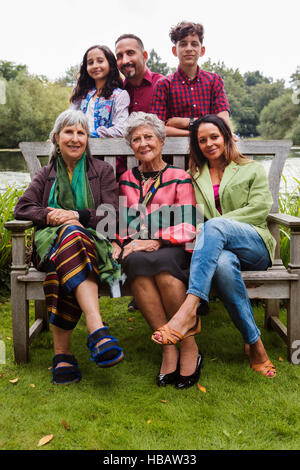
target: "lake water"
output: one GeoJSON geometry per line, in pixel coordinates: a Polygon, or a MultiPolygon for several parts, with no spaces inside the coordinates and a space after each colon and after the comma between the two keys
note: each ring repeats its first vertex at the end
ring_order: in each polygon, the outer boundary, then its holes
{"type": "MultiPolygon", "coordinates": [[[[0,152],[0,191],[4,191],[6,187],[15,185],[19,187],[28,185],[30,181],[30,176],[27,170],[26,164],[21,152],[0,152]]],[[[291,151],[286,161],[283,173],[286,183],[282,177],[280,191],[284,193],[286,192],[291,193],[299,184],[295,179],[295,178],[300,182],[300,148],[296,148],[291,151]]],[[[268,173],[271,162],[270,158],[263,159],[265,158],[260,157],[259,160],[263,165],[268,173]]],[[[42,159],[45,161],[41,164],[46,163],[47,159],[42,159]]]]}

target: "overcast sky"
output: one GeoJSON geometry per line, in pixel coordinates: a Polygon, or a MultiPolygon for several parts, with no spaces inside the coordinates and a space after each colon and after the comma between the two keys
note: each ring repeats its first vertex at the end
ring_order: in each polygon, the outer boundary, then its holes
{"type": "Polygon", "coordinates": [[[95,44],[103,44],[109,46],[114,52],[114,40],[123,33],[133,33],[141,37],[148,52],[153,48],[168,66],[177,66],[177,61],[172,55],[169,34],[170,27],[182,20],[200,22],[204,25],[206,53],[202,61],[211,58],[214,62],[223,61],[227,67],[238,68],[242,72],[259,70],[266,76],[287,80],[300,64],[300,0],[152,0],[148,1],[136,0],[0,0],[0,60],[7,60],[28,65],[30,73],[46,75],[50,79],[59,78],[72,65],[80,63],[87,48],[95,44]]]}

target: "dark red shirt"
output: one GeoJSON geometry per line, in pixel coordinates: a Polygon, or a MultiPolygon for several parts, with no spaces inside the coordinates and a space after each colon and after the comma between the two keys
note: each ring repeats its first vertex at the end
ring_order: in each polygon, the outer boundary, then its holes
{"type": "Polygon", "coordinates": [[[148,113],[150,112],[150,109],[152,98],[154,88],[158,80],[165,77],[163,75],[158,73],[152,72],[147,68],[142,82],[139,87],[134,87],[125,79],[124,83],[124,87],[129,94],[130,98],[129,113],[141,111],[148,113]]]}
{"type": "MultiPolygon", "coordinates": [[[[124,83],[124,87],[129,94],[130,98],[130,104],[128,109],[129,113],[141,111],[149,113],[153,94],[154,88],[159,79],[164,78],[163,74],[152,72],[146,67],[146,71],[142,82],[139,87],[135,87],[129,83],[125,78],[124,83]]],[[[126,162],[125,162],[123,157],[117,157],[116,168],[117,174],[122,174],[127,168],[126,162]]]]}
{"type": "Polygon", "coordinates": [[[196,77],[191,80],[180,68],[173,74],[159,80],[154,90],[150,112],[157,115],[163,122],[169,118],[174,117],[181,117],[188,118],[193,117],[197,118],[207,114],[217,114],[223,111],[230,111],[229,104],[226,95],[222,78],[217,74],[201,70],[198,66],[196,77]]]}

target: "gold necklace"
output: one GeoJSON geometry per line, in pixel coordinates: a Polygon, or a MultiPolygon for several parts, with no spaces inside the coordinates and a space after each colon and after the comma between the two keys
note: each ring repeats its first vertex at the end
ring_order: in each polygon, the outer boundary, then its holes
{"type": "Polygon", "coordinates": [[[143,182],[145,183],[151,180],[154,182],[158,179],[164,169],[165,169],[166,165],[162,168],[162,169],[158,171],[156,175],[152,177],[151,176],[147,178],[145,177],[143,172],[139,167],[138,169],[143,182]]]}

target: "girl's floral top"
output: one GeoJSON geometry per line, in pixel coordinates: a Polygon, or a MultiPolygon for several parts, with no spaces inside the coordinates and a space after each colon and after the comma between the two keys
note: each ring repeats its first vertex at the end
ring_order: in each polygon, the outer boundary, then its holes
{"type": "Polygon", "coordinates": [[[93,98],[98,89],[94,88],[89,91],[85,98],[71,104],[70,108],[83,111],[88,117],[91,137],[122,137],[124,132],[126,121],[128,117],[128,108],[130,101],[128,91],[117,88],[113,91],[112,95],[107,99],[103,97],[98,97],[94,100],[93,98]]]}

